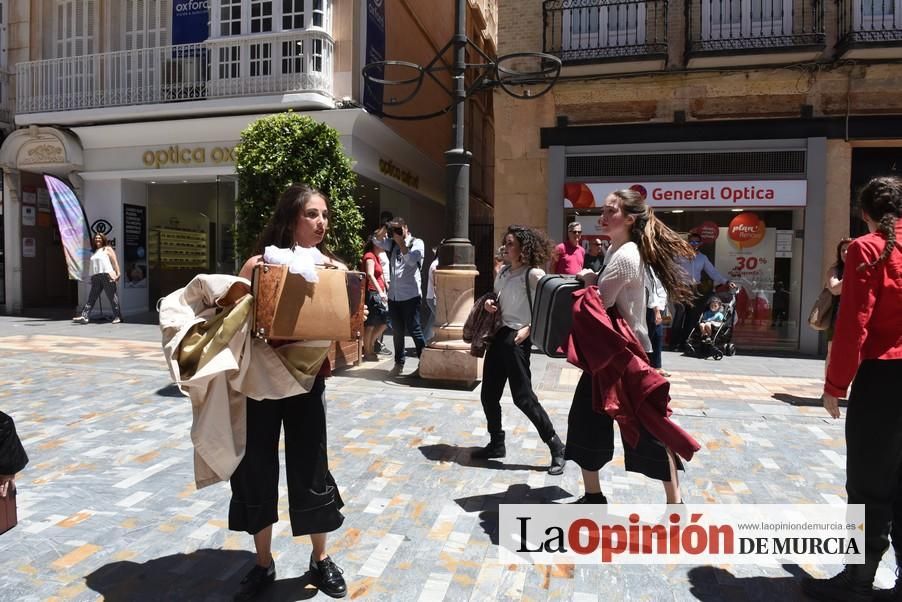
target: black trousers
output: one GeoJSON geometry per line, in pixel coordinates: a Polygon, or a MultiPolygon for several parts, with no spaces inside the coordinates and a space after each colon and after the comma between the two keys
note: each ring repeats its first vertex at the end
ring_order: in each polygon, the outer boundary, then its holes
{"type": "Polygon", "coordinates": [[[530,358],[530,343],[529,338],[517,345],[514,341],[517,331],[503,326],[495,335],[486,352],[483,369],[483,380],[481,392],[481,401],[486,416],[489,433],[495,435],[503,433],[500,400],[503,394],[505,384],[509,381],[514,404],[525,414],[535,427],[544,442],[548,442],[556,433],[547,413],[539,402],[531,383],[530,358]]]}
{"type": "Polygon", "coordinates": [[[890,533],[897,558],[902,557],[902,404],[899,399],[902,388],[902,360],[866,360],[860,365],[851,389],[846,420],[847,466],[847,495],[849,504],[865,504],[865,558],[880,560],[889,544],[890,533]]]}
{"type": "Polygon", "coordinates": [[[229,512],[229,529],[255,534],[278,520],[279,440],[283,423],[285,430],[285,455],[291,528],[294,536],[335,531],[345,520],[340,511],[343,505],[337,486],[328,468],[324,395],[325,383],[323,377],[318,377],[311,391],[305,394],[274,400],[247,400],[247,439],[245,455],[230,480],[232,495],[229,512]]]}
{"type": "Polygon", "coordinates": [[[653,309],[647,309],[646,319],[649,338],[652,346],[652,350],[649,354],[649,361],[652,368],[658,369],[662,368],[662,351],[664,335],[663,330],[663,324],[656,324],[655,319],[655,313],[653,309]]]}
{"type": "MultiPolygon", "coordinates": [[[[575,391],[568,419],[568,429],[565,458],[576,463],[585,470],[596,471],[612,460],[614,451],[614,420],[607,413],[595,411],[592,404],[592,387],[591,376],[584,371],[575,391]]],[[[650,478],[666,482],[671,480],[670,466],[667,448],[643,429],[635,449],[623,442],[625,466],[626,471],[641,473],[650,478]]],[[[683,466],[679,457],[673,454],[676,470],[682,470],[683,466]]]]}
{"type": "Polygon", "coordinates": [[[88,316],[99,297],[101,292],[105,292],[112,306],[113,312],[115,317],[121,317],[120,307],[116,282],[105,272],[100,274],[95,274],[91,276],[91,288],[87,302],[82,311],[84,318],[88,316]]]}
{"type": "Polygon", "coordinates": [[[389,313],[394,345],[395,363],[403,363],[405,358],[405,350],[404,341],[405,333],[412,337],[419,356],[426,345],[420,322],[420,311],[421,296],[402,301],[389,300],[389,313]]]}

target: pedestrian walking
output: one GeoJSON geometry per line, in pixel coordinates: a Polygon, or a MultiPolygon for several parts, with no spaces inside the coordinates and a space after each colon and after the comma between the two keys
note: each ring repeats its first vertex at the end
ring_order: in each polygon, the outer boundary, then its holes
{"type": "Polygon", "coordinates": [[[555,263],[554,268],[554,273],[573,275],[579,273],[583,268],[585,251],[580,244],[580,239],[582,232],[582,226],[577,222],[571,222],[568,226],[567,237],[566,241],[557,245],[554,250],[555,263]]]}
{"type": "Polygon", "coordinates": [[[114,316],[112,323],[117,324],[121,322],[121,312],[116,283],[120,276],[120,271],[115,251],[109,244],[107,237],[103,234],[98,233],[92,238],[93,252],[90,258],[90,269],[91,287],[88,299],[79,316],[73,319],[74,323],[89,324],[89,315],[101,292],[105,292],[112,306],[114,316]]]}
{"type": "Polygon", "coordinates": [[[437,252],[444,240],[437,246],[432,248],[432,253],[434,257],[427,271],[427,282],[425,302],[426,317],[423,329],[424,333],[424,338],[427,343],[433,339],[437,311],[436,308],[436,290],[435,275],[438,265],[438,259],[437,252]]]}
{"type": "Polygon", "coordinates": [[[400,217],[394,217],[388,224],[390,237],[383,241],[376,241],[388,252],[391,282],[389,290],[389,312],[394,344],[394,354],[396,370],[404,366],[405,359],[405,334],[412,337],[419,358],[425,345],[420,319],[421,289],[421,272],[424,253],[424,244],[422,240],[412,236],[405,220],[400,217]]]}
{"type": "Polygon", "coordinates": [[[596,273],[602,270],[604,259],[604,254],[602,242],[600,238],[595,238],[590,240],[588,250],[584,258],[583,269],[589,269],[596,273]]]}
{"type": "MultiPolygon", "coordinates": [[[[629,189],[611,193],[604,201],[601,230],[611,239],[611,246],[606,255],[604,268],[600,275],[584,269],[579,275],[589,285],[596,284],[606,308],[615,308],[647,352],[652,349],[646,321],[645,266],[652,268],[669,297],[676,302],[685,302],[692,298],[693,292],[675,258],[692,255],[692,249],[680,236],[657,219],[641,194],[629,189]]],[[[613,458],[613,418],[605,412],[596,412],[593,407],[591,376],[584,371],[575,391],[569,416],[566,450],[566,459],[575,461],[581,468],[585,494],[575,503],[607,503],[600,484],[598,471],[613,458]]],[[[626,470],[640,473],[663,482],[667,503],[680,503],[681,497],[677,472],[683,466],[670,449],[643,430],[636,446],[624,445],[626,470]]]]}
{"type": "Polygon", "coordinates": [[[375,244],[375,232],[366,243],[361,261],[361,269],[367,276],[367,284],[366,303],[368,314],[364,327],[363,346],[364,360],[373,361],[378,359],[374,349],[375,342],[382,334],[387,327],[388,301],[386,286],[383,275],[382,266],[378,256],[385,252],[375,244]]]}
{"type": "MultiPolygon", "coordinates": [[[[392,217],[391,212],[382,212],[381,218],[381,225],[376,231],[374,236],[377,243],[378,256],[382,269],[382,273],[386,292],[390,289],[391,285],[389,260],[383,244],[388,239],[388,223],[392,217]]],[[[384,356],[393,356],[392,351],[383,344],[383,339],[385,331],[381,335],[375,339],[373,347],[376,354],[384,356]]],[[[390,316],[386,315],[387,330],[391,328],[390,316]]]]}
{"type": "MultiPolygon", "coordinates": [[[[236,599],[248,600],[258,595],[275,580],[275,564],[271,554],[273,524],[278,520],[279,443],[281,428],[285,428],[285,459],[289,501],[288,510],[293,536],[310,535],[313,547],[308,568],[319,591],[333,597],[344,597],[348,591],[341,570],[326,553],[327,533],[337,530],[345,520],[340,511],[344,503],[328,466],[326,435],[325,378],[332,372],[327,355],[331,341],[307,341],[306,345],[315,358],[310,372],[317,375],[309,392],[281,399],[247,399],[246,447],[244,456],[231,478],[232,497],[229,512],[229,529],[253,534],[256,551],[256,564],[242,581],[236,599]]],[[[322,193],[305,185],[293,184],[281,197],[269,222],[257,243],[258,254],[267,246],[319,248],[328,263],[340,269],[348,269],[330,254],[323,244],[329,225],[329,203],[322,193]]],[[[249,258],[239,275],[250,280],[255,265],[262,262],[262,254],[249,258]]]]}
{"type": "Polygon", "coordinates": [[[693,232],[688,235],[688,242],[694,252],[690,258],[683,257],[677,258],[677,262],[684,270],[695,293],[694,297],[681,304],[674,304],[675,315],[673,320],[671,345],[674,350],[683,347],[689,335],[707,306],[707,299],[709,291],[702,288],[703,276],[707,276],[712,282],[715,287],[724,284],[728,284],[732,287],[732,283],[719,272],[704,253],[700,250],[703,245],[703,240],[699,234],[693,232]]]}
{"type": "Polygon", "coordinates": [[[500,400],[506,383],[509,383],[514,403],[534,425],[544,443],[548,445],[551,455],[549,475],[561,475],[564,469],[564,445],[558,437],[547,413],[541,405],[532,387],[530,365],[531,343],[530,339],[531,307],[537,283],[545,273],[540,267],[547,259],[549,243],[540,232],[521,226],[509,226],[504,238],[505,259],[508,265],[502,268],[493,283],[498,302],[490,300],[485,301],[485,310],[490,313],[501,312],[501,327],[494,336],[485,355],[481,399],[487,422],[490,441],[485,447],[473,453],[471,457],[479,459],[501,458],[506,456],[505,437],[502,421],[500,400]]]}
{"type": "Polygon", "coordinates": [[[844,397],[851,383],[845,429],[847,453],[846,484],[848,503],[865,505],[864,564],[848,565],[837,575],[828,579],[805,579],[803,591],[814,599],[849,602],[902,599],[902,426],[902,405],[898,402],[902,387],[902,218],[902,179],[893,176],[871,179],[859,193],[859,206],[870,233],[851,242],[846,253],[841,292],[843,307],[837,318],[833,343],[835,352],[830,357],[822,399],[825,408],[832,418],[840,417],[838,398],[844,397]],[[891,537],[896,557],[897,577],[894,589],[874,594],[872,581],[891,537]]]}
{"type": "Polygon", "coordinates": [[[15,483],[15,477],[27,464],[29,460],[26,453],[16,432],[14,421],[10,416],[0,410],[0,506],[6,505],[10,508],[5,511],[0,510],[0,535],[15,525],[16,490],[15,483]]]}
{"type": "Polygon", "coordinates": [[[662,369],[662,352],[664,336],[663,316],[667,306],[668,298],[663,286],[651,267],[646,265],[645,277],[646,311],[646,321],[651,347],[651,352],[649,356],[650,365],[658,371],[662,376],[668,377],[671,375],[662,369]]]}
{"type": "Polygon", "coordinates": [[[836,261],[827,271],[825,286],[833,296],[833,302],[829,326],[826,331],[827,347],[827,352],[825,362],[825,376],[830,361],[836,321],[839,310],[839,306],[841,297],[842,285],[848,248],[853,239],[850,238],[842,238],[837,245],[836,250],[836,261]]]}

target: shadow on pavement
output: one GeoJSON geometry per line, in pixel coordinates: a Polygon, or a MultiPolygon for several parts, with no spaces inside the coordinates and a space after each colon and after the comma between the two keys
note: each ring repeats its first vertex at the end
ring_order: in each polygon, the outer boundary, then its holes
{"type": "Polygon", "coordinates": [[[480,526],[490,538],[492,545],[498,545],[499,539],[498,533],[499,523],[499,505],[504,504],[546,504],[562,499],[572,497],[570,493],[557,486],[548,486],[535,489],[525,484],[516,484],[511,486],[504,492],[493,494],[479,495],[455,499],[456,503],[466,512],[472,512],[479,511],[480,526]]]}
{"type": "MultiPolygon", "coordinates": [[[[141,563],[122,561],[105,565],[85,577],[86,585],[109,602],[196,600],[232,600],[244,575],[252,567],[255,556],[249,551],[202,549],[189,554],[176,554],[151,560],[141,563]]],[[[307,573],[299,577],[278,580],[255,600],[269,601],[306,600],[315,596],[318,590],[311,585],[311,576],[307,573]]]]}
{"type": "Polygon", "coordinates": [[[461,466],[485,468],[497,470],[517,470],[543,472],[547,470],[548,466],[538,466],[522,464],[509,464],[496,460],[483,460],[473,459],[470,455],[481,447],[463,447],[445,444],[419,446],[419,450],[428,460],[436,462],[451,462],[461,466]]]}
{"type": "MultiPolygon", "coordinates": [[[[773,399],[795,406],[818,407],[822,406],[822,402],[821,398],[802,397],[783,393],[776,393],[772,395],[773,399]]],[[[847,399],[840,399],[839,402],[840,407],[847,407],[848,403],[847,399]]]]}
{"type": "Polygon", "coordinates": [[[801,591],[801,579],[809,575],[797,565],[783,565],[783,569],[791,575],[784,577],[737,577],[724,569],[711,566],[695,567],[689,570],[690,592],[696,599],[708,602],[720,602],[724,600],[778,600],[782,601],[809,600],[801,591]]]}

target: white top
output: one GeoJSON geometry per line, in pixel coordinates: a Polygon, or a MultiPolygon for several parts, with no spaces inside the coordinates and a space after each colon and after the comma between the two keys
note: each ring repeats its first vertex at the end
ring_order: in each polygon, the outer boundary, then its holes
{"type": "Polygon", "coordinates": [[[644,268],[638,247],[634,242],[630,241],[618,246],[612,245],[605,256],[605,267],[598,279],[597,285],[606,307],[616,306],[620,314],[630,327],[645,350],[651,351],[652,347],[648,336],[646,320],[646,305],[644,268]]]}
{"type": "Polygon", "coordinates": [[[383,278],[387,288],[390,283],[391,279],[390,272],[390,266],[388,258],[386,252],[376,253],[382,268],[383,278]]]}
{"type": "Polygon", "coordinates": [[[664,311],[667,306],[668,296],[660,280],[654,271],[650,266],[646,266],[644,279],[645,285],[647,307],[650,309],[657,309],[664,311]]]}
{"type": "Polygon", "coordinates": [[[91,266],[91,276],[104,273],[108,274],[112,277],[114,274],[114,270],[108,253],[106,247],[102,247],[94,252],[90,258],[91,266]]]}
{"type": "Polygon", "coordinates": [[[708,275],[715,285],[721,285],[728,281],[711,263],[707,256],[700,252],[696,252],[695,256],[691,259],[687,259],[683,257],[677,258],[677,262],[687,273],[690,280],[691,284],[695,285],[701,282],[701,278],[703,273],[708,275]]]}
{"type": "MultiPolygon", "coordinates": [[[[495,278],[494,290],[498,297],[498,301],[501,311],[502,324],[512,329],[517,330],[531,324],[531,316],[530,299],[527,295],[526,286],[526,272],[529,266],[522,266],[516,269],[504,267],[495,278]]],[[[537,283],[546,274],[541,268],[532,268],[529,272],[530,295],[534,303],[536,293],[537,283]]]]}
{"type": "Polygon", "coordinates": [[[429,268],[427,278],[427,286],[426,299],[435,299],[435,272],[437,268],[438,262],[437,256],[430,265],[429,268]]]}

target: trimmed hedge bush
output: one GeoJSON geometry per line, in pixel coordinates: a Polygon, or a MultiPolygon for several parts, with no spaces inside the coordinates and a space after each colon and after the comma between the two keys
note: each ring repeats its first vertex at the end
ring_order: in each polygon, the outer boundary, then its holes
{"type": "Polygon", "coordinates": [[[322,191],[329,199],[331,212],[327,240],[328,247],[354,270],[362,254],[363,241],[361,237],[363,219],[353,195],[356,189],[357,179],[351,168],[351,160],[345,155],[337,130],[307,117],[290,111],[261,118],[243,131],[235,153],[239,187],[236,203],[236,258],[240,266],[252,254],[255,243],[270,217],[280,194],[294,182],[305,183],[322,191]]]}

